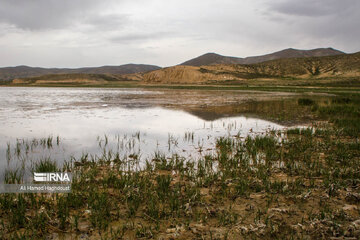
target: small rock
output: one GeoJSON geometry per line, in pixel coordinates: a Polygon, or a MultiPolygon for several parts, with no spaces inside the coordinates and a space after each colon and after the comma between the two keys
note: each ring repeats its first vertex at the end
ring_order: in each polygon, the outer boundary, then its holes
{"type": "Polygon", "coordinates": [[[185,206],[185,211],[187,215],[188,213],[188,215],[192,213],[192,209],[190,203],[186,203],[185,206]]]}
{"type": "Polygon", "coordinates": [[[171,234],[171,233],[175,233],[176,232],[176,228],[170,228],[166,230],[166,233],[171,234]]]}
{"type": "Polygon", "coordinates": [[[306,199],[309,198],[310,194],[311,195],[311,190],[307,192],[307,193],[302,196],[302,199],[306,199]]]}
{"type": "Polygon", "coordinates": [[[204,225],[200,224],[190,224],[190,228],[193,234],[197,234],[201,232],[205,232],[206,231],[206,227],[204,225]]]}
{"type": "Polygon", "coordinates": [[[87,209],[88,210],[85,210],[83,215],[85,218],[89,217],[90,213],[91,215],[91,210],[87,209]]]}
{"type": "Polygon", "coordinates": [[[210,194],[209,193],[209,189],[207,188],[201,188],[200,190],[200,194],[203,196],[210,194]]]}
{"type": "Polygon", "coordinates": [[[168,234],[170,234],[174,237],[178,237],[180,234],[180,233],[185,231],[184,227],[182,226],[177,225],[175,228],[170,228],[166,230],[167,235],[168,234]]]}
{"type": "Polygon", "coordinates": [[[359,219],[355,221],[350,224],[348,228],[345,232],[345,236],[350,237],[354,237],[352,236],[358,237],[359,240],[360,234],[360,219],[359,219]]]}
{"type": "Polygon", "coordinates": [[[349,211],[356,210],[359,208],[355,205],[351,205],[345,204],[342,209],[345,211],[349,211]]]}
{"type": "Polygon", "coordinates": [[[327,193],[325,193],[321,195],[320,198],[323,199],[329,199],[329,194],[327,193]]]}
{"type": "Polygon", "coordinates": [[[193,234],[197,234],[198,232],[196,228],[191,228],[191,230],[193,234]]]}
{"type": "Polygon", "coordinates": [[[360,201],[360,194],[356,193],[350,193],[352,192],[348,193],[347,193],[345,198],[348,202],[355,203],[359,203],[360,201]]]}
{"type": "Polygon", "coordinates": [[[288,209],[276,208],[272,208],[268,210],[271,212],[276,212],[283,213],[287,213],[290,211],[288,209]]]}
{"type": "Polygon", "coordinates": [[[249,231],[249,229],[248,228],[244,226],[240,226],[239,228],[240,230],[243,234],[247,234],[249,231]]]}
{"type": "Polygon", "coordinates": [[[250,211],[254,210],[254,206],[251,204],[247,204],[245,209],[246,211],[250,211]]]}
{"type": "Polygon", "coordinates": [[[358,230],[360,229],[360,219],[357,220],[351,223],[352,227],[353,225],[357,231],[358,230]]]}

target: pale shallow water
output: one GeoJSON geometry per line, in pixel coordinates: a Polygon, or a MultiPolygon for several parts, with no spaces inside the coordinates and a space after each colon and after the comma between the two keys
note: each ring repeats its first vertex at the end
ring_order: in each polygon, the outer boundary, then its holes
{"type": "MultiPolygon", "coordinates": [[[[157,151],[170,155],[174,153],[187,157],[197,158],[204,154],[213,152],[216,137],[231,135],[239,135],[244,137],[250,134],[259,134],[271,130],[282,130],[284,126],[264,120],[242,116],[220,118],[209,122],[187,112],[173,108],[164,108],[150,99],[155,99],[165,93],[161,90],[121,89],[39,88],[0,88],[0,168],[13,167],[20,163],[16,159],[27,159],[27,161],[37,161],[41,158],[48,157],[55,159],[60,163],[72,156],[78,158],[84,153],[101,155],[107,138],[106,150],[118,151],[121,155],[136,154],[142,159],[149,159],[157,151]],[[53,147],[49,149],[45,147],[37,146],[25,150],[26,142],[30,147],[32,139],[40,139],[53,136],[53,147]],[[23,143],[20,154],[16,154],[16,141],[23,143]],[[10,145],[11,161],[7,156],[8,143],[10,145]],[[60,140],[59,146],[56,142],[58,135],[60,140]]],[[[211,101],[211,92],[207,97],[207,102],[211,101]]],[[[214,97],[218,96],[214,92],[214,97]]]]}

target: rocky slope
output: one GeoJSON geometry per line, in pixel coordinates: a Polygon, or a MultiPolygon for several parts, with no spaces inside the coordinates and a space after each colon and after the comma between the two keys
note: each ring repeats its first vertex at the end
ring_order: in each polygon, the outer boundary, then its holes
{"type": "Polygon", "coordinates": [[[280,59],[256,64],[232,64],[228,65],[222,64],[197,67],[193,66],[176,66],[154,71],[144,74],[143,81],[147,83],[164,83],[168,84],[197,83],[204,83],[219,82],[233,80],[260,79],[293,78],[297,79],[318,78],[332,78],[351,77],[360,78],[360,52],[353,54],[345,54],[333,56],[321,57],[280,59]]]}

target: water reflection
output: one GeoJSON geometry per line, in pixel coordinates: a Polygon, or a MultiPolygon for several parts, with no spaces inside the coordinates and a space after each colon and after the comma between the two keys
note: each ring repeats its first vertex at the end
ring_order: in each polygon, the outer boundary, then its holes
{"type": "MultiPolygon", "coordinates": [[[[71,157],[80,158],[82,154],[101,155],[105,151],[111,151],[126,155],[132,154],[144,159],[149,158],[157,151],[167,154],[177,153],[183,156],[195,158],[214,151],[214,144],[217,137],[228,135],[244,137],[250,134],[258,134],[266,131],[283,129],[282,125],[253,117],[235,116],[217,115],[216,109],[227,109],[217,105],[215,109],[197,105],[195,100],[190,101],[186,92],[186,101],[191,102],[190,106],[186,105],[176,108],[174,104],[168,108],[159,103],[164,100],[164,92],[158,91],[148,91],[136,89],[79,89],[45,88],[0,88],[0,168],[11,167],[21,164],[23,159],[30,162],[49,157],[60,162],[67,160],[71,157]],[[33,141],[40,141],[52,136],[52,146],[48,148],[47,144],[38,144],[32,145],[33,141]],[[8,151],[13,155],[11,159],[8,158],[8,151]],[[18,155],[18,148],[20,143],[21,150],[18,155]],[[107,142],[105,150],[103,144],[107,142]]],[[[211,96],[216,100],[218,95],[214,92],[206,94],[206,104],[210,103],[211,96]]],[[[228,97],[233,101],[234,97],[243,98],[247,96],[233,93],[223,98],[225,102],[228,97]]],[[[165,105],[170,106],[168,101],[165,105]]]]}

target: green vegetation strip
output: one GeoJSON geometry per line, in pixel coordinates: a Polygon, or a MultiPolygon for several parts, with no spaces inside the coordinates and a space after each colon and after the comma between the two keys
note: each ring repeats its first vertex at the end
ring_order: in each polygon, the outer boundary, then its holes
{"type": "MultiPolygon", "coordinates": [[[[103,84],[76,84],[78,83],[70,84],[47,84],[37,85],[17,84],[16,87],[69,87],[92,88],[137,88],[160,89],[177,89],[200,90],[239,90],[262,91],[287,92],[307,93],[305,92],[331,93],[360,94],[360,88],[356,87],[330,87],[322,86],[324,87],[308,86],[262,86],[250,85],[246,86],[242,85],[159,85],[161,84],[156,85],[133,83],[128,81],[124,81],[126,82],[103,84]]],[[[15,85],[4,84],[7,86],[13,86],[15,85]]]]}

